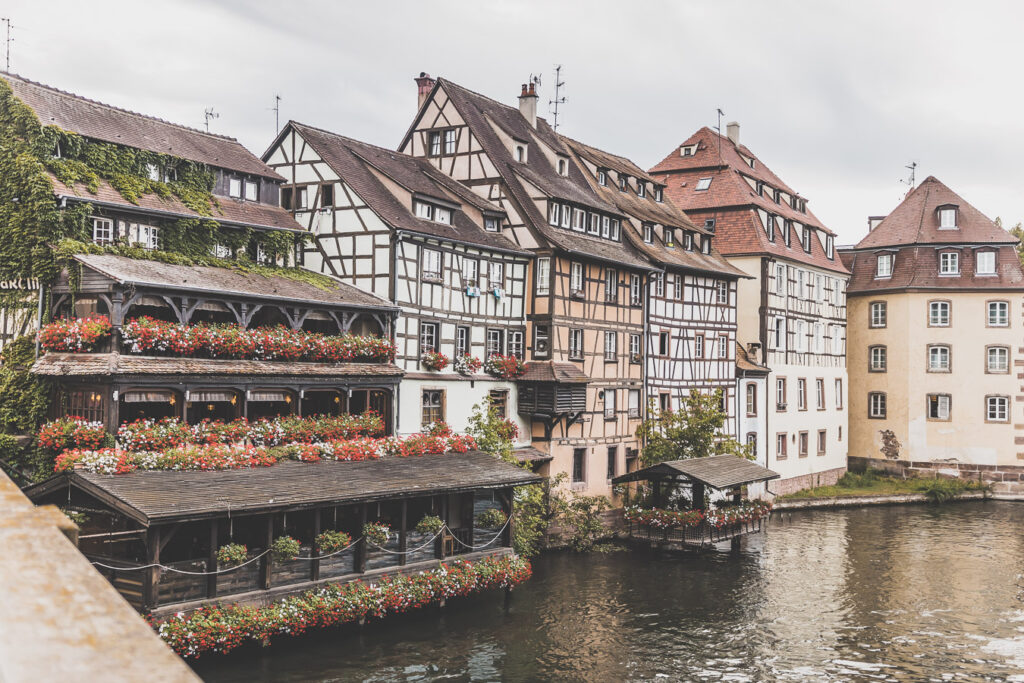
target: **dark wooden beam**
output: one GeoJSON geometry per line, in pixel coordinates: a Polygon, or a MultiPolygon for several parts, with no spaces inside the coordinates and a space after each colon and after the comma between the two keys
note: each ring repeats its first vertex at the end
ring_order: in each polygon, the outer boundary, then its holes
{"type": "MultiPolygon", "coordinates": [[[[144,589],[144,606],[152,611],[157,605],[158,586],[160,573],[159,567],[152,567],[145,570],[144,589]]],[[[158,564],[160,560],[161,534],[161,527],[150,527],[147,540],[146,564],[158,564]]]]}
{"type": "Polygon", "coordinates": [[[407,562],[407,556],[405,553],[407,549],[407,527],[408,501],[404,499],[401,502],[401,515],[400,513],[401,524],[399,532],[399,552],[404,553],[399,556],[399,565],[405,565],[407,562]]]}
{"type": "MultiPolygon", "coordinates": [[[[272,558],[269,553],[263,559],[261,567],[261,585],[264,590],[269,589],[271,584],[272,564],[272,558]]],[[[269,551],[273,541],[273,535],[274,519],[273,515],[267,515],[266,522],[265,549],[269,551]]]]}
{"type": "Polygon", "coordinates": [[[209,544],[210,542],[209,557],[206,571],[211,572],[207,577],[207,598],[215,598],[217,591],[217,574],[213,573],[218,570],[217,556],[218,546],[218,520],[211,520],[210,525],[209,544]]]}
{"type": "Polygon", "coordinates": [[[316,540],[317,536],[321,533],[321,508],[315,508],[313,515],[313,540],[311,546],[311,552],[313,559],[311,562],[311,580],[315,581],[319,580],[320,570],[320,560],[318,559],[321,553],[316,540]]]}

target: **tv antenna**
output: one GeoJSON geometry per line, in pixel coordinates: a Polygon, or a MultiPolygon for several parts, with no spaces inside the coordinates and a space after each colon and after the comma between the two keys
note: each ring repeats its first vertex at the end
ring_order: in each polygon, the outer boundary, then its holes
{"type": "Polygon", "coordinates": [[[717,108],[717,125],[715,128],[718,134],[718,151],[719,161],[721,162],[722,158],[721,151],[721,140],[722,136],[721,129],[721,121],[724,114],[721,108],[717,108]]]}
{"type": "Polygon", "coordinates": [[[275,105],[271,108],[275,113],[275,133],[279,132],[280,128],[279,123],[279,117],[280,103],[282,99],[280,95],[274,95],[275,105]]]}
{"type": "Polygon", "coordinates": [[[207,107],[204,112],[205,124],[206,132],[209,133],[210,131],[210,120],[219,118],[219,114],[214,111],[213,107],[207,107]]]}
{"type": "Polygon", "coordinates": [[[912,163],[904,167],[909,170],[909,178],[904,179],[900,179],[900,183],[910,186],[905,196],[908,195],[914,189],[916,181],[916,170],[917,162],[910,162],[912,163]]]}
{"type": "Polygon", "coordinates": [[[561,89],[566,83],[561,80],[560,73],[562,65],[555,65],[555,75],[554,98],[549,101],[549,109],[553,114],[553,129],[557,132],[558,127],[559,105],[565,104],[566,100],[565,96],[560,96],[561,89]]]}
{"type": "Polygon", "coordinates": [[[5,48],[6,66],[6,71],[10,73],[10,67],[11,45],[14,41],[14,39],[11,35],[12,25],[10,18],[5,17],[0,19],[6,26],[5,48]]]}

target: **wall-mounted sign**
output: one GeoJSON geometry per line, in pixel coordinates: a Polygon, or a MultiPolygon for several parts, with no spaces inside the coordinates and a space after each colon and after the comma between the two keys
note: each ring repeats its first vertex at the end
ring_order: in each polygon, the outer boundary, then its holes
{"type": "Polygon", "coordinates": [[[38,278],[17,278],[19,279],[5,280],[0,280],[0,290],[17,290],[28,291],[37,290],[41,287],[38,278]]]}

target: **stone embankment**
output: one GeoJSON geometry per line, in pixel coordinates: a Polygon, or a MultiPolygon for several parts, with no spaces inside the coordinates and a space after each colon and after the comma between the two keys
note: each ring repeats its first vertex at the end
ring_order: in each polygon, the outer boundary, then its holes
{"type": "MultiPolygon", "coordinates": [[[[907,504],[927,503],[928,499],[924,494],[918,493],[908,494],[856,496],[843,496],[819,498],[792,499],[774,502],[773,511],[784,511],[808,509],[822,509],[907,504]]],[[[983,500],[1024,501],[1024,494],[1020,493],[968,491],[949,502],[983,500]]]]}

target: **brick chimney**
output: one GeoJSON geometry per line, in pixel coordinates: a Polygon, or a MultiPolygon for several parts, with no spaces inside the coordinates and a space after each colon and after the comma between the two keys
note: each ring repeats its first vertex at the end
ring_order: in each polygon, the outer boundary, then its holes
{"type": "Polygon", "coordinates": [[[740,143],[739,141],[740,125],[738,122],[733,121],[728,123],[726,127],[728,139],[735,145],[738,147],[740,143]]]}
{"type": "Polygon", "coordinates": [[[421,108],[425,100],[435,84],[436,80],[425,72],[421,72],[418,77],[415,78],[418,90],[418,109],[421,108]]]}
{"type": "Polygon", "coordinates": [[[522,91],[519,97],[519,104],[520,112],[533,128],[536,128],[537,122],[537,105],[538,97],[536,93],[534,84],[530,82],[529,87],[526,83],[522,85],[522,91]]]}
{"type": "Polygon", "coordinates": [[[747,356],[750,361],[755,364],[760,364],[759,356],[760,357],[761,344],[757,342],[750,342],[747,347],[747,356]]]}

